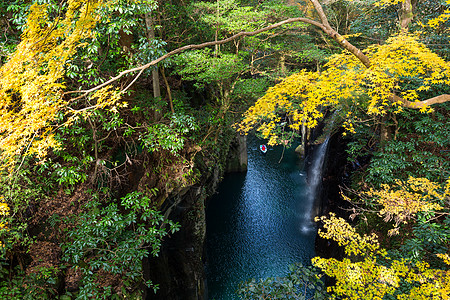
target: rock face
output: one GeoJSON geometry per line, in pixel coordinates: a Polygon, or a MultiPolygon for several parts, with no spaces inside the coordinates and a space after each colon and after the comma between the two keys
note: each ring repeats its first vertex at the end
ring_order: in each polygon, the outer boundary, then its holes
{"type": "Polygon", "coordinates": [[[231,142],[229,151],[227,159],[227,164],[226,171],[231,173],[232,172],[246,172],[247,170],[248,159],[247,152],[247,136],[241,135],[237,135],[235,139],[231,142]]]}
{"type": "MultiPolygon", "coordinates": [[[[331,137],[329,141],[329,147],[326,159],[324,163],[322,179],[323,177],[320,199],[316,208],[316,216],[327,215],[332,212],[339,216],[344,217],[348,215],[345,209],[348,205],[348,203],[344,202],[340,195],[340,186],[344,183],[346,179],[344,175],[347,167],[347,163],[346,142],[342,139],[342,135],[339,131],[331,137]]],[[[333,241],[325,240],[317,236],[316,241],[315,249],[318,256],[329,258],[331,257],[338,258],[342,257],[343,253],[342,249],[333,241]]]]}
{"type": "MultiPolygon", "coordinates": [[[[146,299],[195,300],[205,300],[204,248],[206,229],[205,206],[205,199],[214,192],[224,172],[247,171],[247,152],[245,136],[237,136],[222,153],[227,153],[222,162],[216,162],[214,169],[208,168],[200,158],[194,163],[201,176],[195,185],[175,190],[165,202],[164,210],[170,219],[180,224],[181,229],[164,241],[159,256],[145,261],[146,279],[151,279],[153,283],[159,285],[159,291],[155,294],[150,288],[147,293],[146,299]]],[[[316,215],[323,215],[333,212],[343,217],[347,213],[341,208],[348,204],[342,202],[339,187],[345,179],[344,175],[347,165],[346,144],[341,134],[337,133],[331,137],[329,141],[327,158],[324,163],[321,199],[316,207],[316,215]]],[[[334,243],[317,237],[316,242],[316,254],[325,257],[342,257],[343,251],[334,243]]],[[[305,149],[308,156],[314,150],[311,146],[305,149]]]]}
{"type": "Polygon", "coordinates": [[[214,168],[208,168],[201,158],[196,159],[195,167],[201,175],[199,179],[194,185],[180,189],[174,191],[164,203],[163,210],[170,220],[177,222],[181,226],[180,231],[173,234],[167,239],[163,243],[159,256],[145,261],[146,279],[151,279],[153,283],[159,285],[159,289],[156,294],[150,288],[147,292],[146,299],[167,300],[205,300],[204,248],[206,232],[205,202],[207,197],[214,193],[224,172],[242,172],[247,170],[247,149],[245,136],[237,136],[234,140],[225,144],[226,149],[221,153],[229,153],[219,162],[215,162],[214,168]]]}
{"type": "Polygon", "coordinates": [[[179,194],[172,198],[173,203],[177,203],[176,207],[170,215],[170,219],[177,222],[181,225],[181,230],[173,234],[165,241],[158,257],[149,259],[147,268],[151,281],[159,285],[159,289],[156,294],[151,291],[148,292],[147,299],[182,299],[191,300],[204,299],[203,296],[205,288],[204,283],[203,248],[206,230],[204,203],[206,196],[204,188],[200,186],[195,186],[190,188],[183,194],[179,194]]]}
{"type": "Polygon", "coordinates": [[[301,143],[300,145],[296,147],[295,152],[301,156],[302,157],[306,156],[305,155],[305,149],[303,145],[301,143]]]}

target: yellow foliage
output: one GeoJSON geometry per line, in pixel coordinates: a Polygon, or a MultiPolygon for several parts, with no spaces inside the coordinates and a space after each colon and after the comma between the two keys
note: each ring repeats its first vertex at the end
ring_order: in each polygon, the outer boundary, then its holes
{"type": "MultiPolygon", "coordinates": [[[[0,202],[0,216],[7,216],[9,215],[10,209],[6,202],[0,202]]],[[[6,227],[7,223],[1,222],[0,223],[0,229],[2,229],[6,227]]],[[[2,247],[4,246],[2,242],[0,240],[0,247],[2,247]]],[[[2,201],[4,200],[3,197],[0,196],[0,201],[2,201]]]]}
{"type": "MultiPolygon", "coordinates": [[[[432,182],[425,178],[416,178],[410,177],[405,184],[399,181],[398,180],[397,185],[393,188],[387,185],[382,185],[382,190],[376,191],[372,189],[364,194],[373,198],[383,207],[379,212],[379,214],[384,217],[385,221],[390,221],[393,217],[397,227],[400,222],[406,223],[408,219],[412,218],[419,212],[437,211],[443,209],[440,203],[444,203],[445,199],[450,197],[450,193],[448,189],[443,192],[440,191],[440,187],[437,183],[432,182]]],[[[450,182],[450,178],[447,182],[450,182]]],[[[394,233],[395,231],[390,232],[394,233]]]]}
{"type": "Polygon", "coordinates": [[[315,219],[316,222],[321,221],[324,225],[325,231],[319,229],[318,233],[320,237],[327,239],[331,239],[338,242],[339,246],[345,246],[346,255],[357,255],[368,252],[373,253],[379,251],[379,244],[375,235],[361,235],[357,233],[355,229],[342,218],[336,217],[334,213],[330,213],[330,218],[323,216],[315,219]]]}
{"type": "Polygon", "coordinates": [[[348,132],[352,133],[356,133],[356,131],[355,131],[351,116],[352,114],[352,112],[350,111],[348,111],[346,117],[345,116],[345,120],[342,125],[342,126],[345,130],[344,134],[343,132],[344,137],[347,133],[348,132]]]}
{"type": "MultiPolygon", "coordinates": [[[[428,263],[420,261],[416,263],[411,263],[404,260],[391,259],[387,254],[386,250],[381,248],[375,236],[360,235],[344,220],[332,215],[328,218],[324,217],[320,218],[324,225],[324,230],[318,231],[321,237],[337,241],[339,245],[344,246],[347,254],[357,254],[353,260],[345,257],[342,261],[332,258],[328,259],[317,257],[312,259],[313,264],[321,269],[326,275],[336,278],[336,284],[327,289],[336,296],[346,299],[382,299],[387,295],[398,294],[396,299],[448,299],[450,295],[450,270],[432,269],[428,263]],[[401,281],[406,281],[413,287],[402,294],[398,289],[401,281]]],[[[446,263],[450,265],[450,258],[448,254],[438,254],[446,263]]]]}
{"type": "MultiPolygon", "coordinates": [[[[83,1],[79,0],[69,0],[64,17],[57,17],[53,19],[49,16],[46,4],[39,5],[35,3],[31,6],[24,33],[22,34],[21,41],[13,55],[9,59],[0,69],[0,160],[7,163],[1,167],[11,165],[16,157],[26,154],[35,154],[41,157],[45,155],[48,148],[59,146],[54,138],[52,126],[58,112],[64,111],[68,103],[63,94],[65,86],[63,80],[66,62],[75,54],[78,48],[83,46],[85,40],[93,37],[93,30],[99,19],[99,15],[95,11],[104,3],[100,0],[83,1]]],[[[104,97],[99,97],[104,106],[107,102],[104,97]]],[[[116,101],[118,97],[113,97],[112,101],[116,101]]]]}
{"type": "Polygon", "coordinates": [[[7,204],[8,203],[0,202],[0,215],[4,216],[9,215],[9,210],[10,210],[7,204]]]}
{"type": "Polygon", "coordinates": [[[399,264],[396,269],[390,268],[377,264],[376,255],[386,256],[386,251],[380,248],[380,246],[375,235],[359,235],[354,228],[343,219],[331,214],[329,218],[326,217],[316,218],[316,221],[322,221],[325,230],[319,230],[319,234],[322,238],[329,239],[336,241],[340,246],[344,246],[347,255],[354,255],[363,258],[355,262],[346,257],[341,261],[333,258],[329,259],[315,257],[312,261],[314,265],[322,269],[328,276],[335,277],[337,282],[335,286],[330,287],[330,292],[333,291],[336,295],[341,296],[345,295],[349,299],[382,299],[385,294],[392,293],[399,284],[399,274],[405,271],[404,265],[399,264]]]}
{"type": "MultiPolygon", "coordinates": [[[[243,133],[247,133],[257,124],[260,119],[270,120],[262,124],[258,129],[266,139],[271,137],[276,126],[276,123],[280,121],[280,115],[277,113],[286,113],[292,117],[296,122],[290,126],[297,131],[302,123],[309,127],[314,127],[321,114],[314,110],[310,110],[306,107],[296,105],[293,100],[301,97],[306,94],[313,92],[314,87],[317,74],[305,71],[301,72],[288,77],[278,84],[273,87],[269,88],[265,95],[256,102],[244,115],[244,119],[239,125],[238,129],[243,133]]],[[[270,144],[276,143],[276,136],[273,136],[269,143],[270,144]]]]}
{"type": "MultiPolygon", "coordinates": [[[[447,8],[444,12],[437,17],[432,19],[428,20],[427,24],[424,24],[420,23],[421,25],[425,27],[426,26],[430,27],[433,29],[437,29],[440,24],[447,22],[450,18],[450,10],[448,9],[447,8]]],[[[450,0],[447,0],[446,2],[449,6],[450,4],[450,0]]]]}
{"type": "MultiPolygon", "coordinates": [[[[240,132],[247,133],[260,122],[264,123],[257,128],[266,139],[274,135],[272,141],[278,141],[275,130],[276,125],[281,114],[285,113],[290,118],[290,129],[297,130],[303,125],[311,128],[317,125],[318,120],[323,117],[324,108],[329,107],[339,110],[347,115],[344,125],[347,132],[354,132],[351,111],[357,109],[359,103],[351,100],[362,95],[366,95],[368,100],[365,105],[367,114],[381,115],[386,113],[388,107],[396,108],[397,112],[401,111],[401,102],[393,102],[392,97],[393,91],[400,91],[398,95],[407,100],[413,102],[420,100],[418,92],[429,90],[433,85],[450,84],[450,67],[448,63],[430,50],[413,35],[402,34],[391,38],[383,45],[374,45],[366,49],[365,53],[371,61],[371,67],[367,68],[352,54],[345,51],[341,54],[333,55],[325,66],[325,70],[321,74],[303,71],[288,77],[273,87],[248,110],[238,128],[240,132]],[[423,84],[416,89],[402,89],[402,85],[406,86],[408,79],[414,77],[423,84]]],[[[422,111],[430,111],[430,108],[424,107],[422,111]]]]}
{"type": "Polygon", "coordinates": [[[415,90],[401,90],[400,96],[407,100],[414,102],[420,100],[416,91],[424,91],[430,89],[433,85],[442,84],[450,84],[450,70],[448,62],[447,62],[434,53],[423,44],[418,41],[416,36],[403,34],[387,39],[386,44],[369,47],[366,52],[367,56],[372,60],[372,67],[367,72],[372,84],[369,94],[372,97],[369,109],[375,112],[378,110],[377,104],[387,105],[389,101],[389,96],[394,89],[400,90],[400,84],[413,77],[419,78],[423,83],[415,90]]]}
{"type": "Polygon", "coordinates": [[[450,266],[450,256],[448,254],[444,254],[440,253],[435,256],[437,256],[443,260],[446,264],[450,266]]]}
{"type": "Polygon", "coordinates": [[[381,7],[393,5],[400,3],[401,3],[405,0],[379,0],[374,3],[374,5],[377,7],[381,7]]]}
{"type": "Polygon", "coordinates": [[[341,261],[334,259],[325,259],[317,257],[313,259],[313,264],[323,270],[327,275],[335,278],[337,282],[336,285],[329,287],[329,292],[333,292],[338,296],[344,296],[344,299],[382,299],[387,294],[392,294],[399,285],[399,278],[398,273],[394,270],[377,264],[375,259],[366,258],[358,262],[351,262],[348,258],[341,261]]]}
{"type": "Polygon", "coordinates": [[[450,271],[448,270],[430,269],[430,266],[424,262],[420,262],[416,264],[416,268],[409,271],[405,276],[407,283],[417,284],[407,293],[396,296],[400,300],[419,299],[450,299],[450,271]]]}

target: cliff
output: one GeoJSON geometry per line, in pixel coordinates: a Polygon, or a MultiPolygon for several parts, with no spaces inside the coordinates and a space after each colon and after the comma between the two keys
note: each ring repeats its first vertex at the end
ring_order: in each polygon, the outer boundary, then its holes
{"type": "Polygon", "coordinates": [[[197,155],[194,168],[200,176],[195,184],[173,191],[165,201],[163,210],[169,219],[180,224],[180,230],[165,240],[158,256],[144,261],[146,276],[160,286],[156,294],[152,290],[147,292],[147,299],[195,300],[204,299],[205,286],[204,259],[204,247],[206,230],[205,207],[205,200],[216,191],[217,186],[225,172],[239,172],[246,171],[247,160],[246,137],[236,136],[227,142],[222,143],[222,152],[219,161],[214,161],[214,167],[210,167],[210,161],[201,155],[197,155]]]}

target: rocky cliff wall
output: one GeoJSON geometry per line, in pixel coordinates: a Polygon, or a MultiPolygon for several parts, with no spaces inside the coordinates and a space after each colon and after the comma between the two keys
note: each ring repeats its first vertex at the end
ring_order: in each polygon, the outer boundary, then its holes
{"type": "Polygon", "coordinates": [[[206,198],[215,192],[218,184],[224,172],[241,172],[247,170],[247,160],[246,137],[236,136],[229,141],[222,144],[223,149],[221,158],[215,162],[213,168],[207,166],[210,165],[199,153],[195,161],[195,168],[200,176],[194,185],[174,190],[165,201],[163,209],[169,219],[179,223],[182,228],[164,241],[162,248],[158,257],[151,258],[145,261],[146,278],[159,285],[159,289],[156,294],[148,289],[146,299],[159,300],[203,300],[205,292],[204,252],[206,228],[205,207],[206,198]]]}
{"type": "MultiPolygon", "coordinates": [[[[343,200],[340,194],[341,187],[348,184],[348,174],[352,165],[348,163],[346,149],[347,142],[342,136],[342,132],[339,131],[331,136],[329,141],[328,150],[324,164],[322,178],[322,186],[320,190],[320,194],[315,209],[315,216],[327,215],[332,212],[341,217],[347,218],[349,214],[347,209],[349,208],[349,203],[343,200]]],[[[333,257],[336,258],[342,258],[344,253],[342,248],[338,246],[336,242],[323,239],[317,236],[315,245],[316,255],[327,258],[333,257]]],[[[310,154],[315,149],[310,149],[310,154]]]]}

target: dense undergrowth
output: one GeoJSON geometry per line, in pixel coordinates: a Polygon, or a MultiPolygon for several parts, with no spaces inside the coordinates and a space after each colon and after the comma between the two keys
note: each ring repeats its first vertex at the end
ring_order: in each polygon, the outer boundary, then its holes
{"type": "Polygon", "coordinates": [[[444,298],[450,294],[449,142],[450,134],[448,95],[449,91],[448,16],[444,3],[422,1],[327,2],[323,11],[319,2],[217,0],[213,1],[77,1],[19,1],[0,3],[2,33],[0,47],[0,204],[1,268],[0,297],[10,299],[116,299],[145,297],[148,290],[158,290],[158,282],[150,282],[143,269],[143,260],[159,253],[162,241],[180,228],[162,212],[166,199],[217,170],[221,175],[230,144],[235,134],[231,127],[251,104],[238,128],[246,132],[257,126],[270,143],[289,144],[328,115],[335,115],[328,125],[330,131],[343,126],[348,143],[349,169],[352,185],[343,188],[343,197],[352,203],[353,225],[333,215],[321,218],[323,237],[335,240],[347,251],[343,260],[314,258],[315,268],[296,266],[287,278],[253,281],[240,290],[241,298],[284,298],[303,297],[303,286],[319,285],[316,296],[358,299],[444,298]],[[301,25],[288,24],[260,34],[207,48],[189,51],[132,74],[120,72],[140,67],[178,47],[226,38],[243,30],[252,31],[285,19],[300,16],[311,20],[301,25]],[[319,271],[335,278],[335,283],[325,291],[316,276],[319,271]],[[363,52],[341,52],[351,42],[363,52]],[[125,74],[104,88],[102,84],[118,74],[125,74]],[[408,2],[415,10],[414,18],[406,11],[408,2]],[[424,99],[434,99],[434,106],[424,105],[424,99]],[[333,33],[335,27],[343,36],[333,33]]]}

